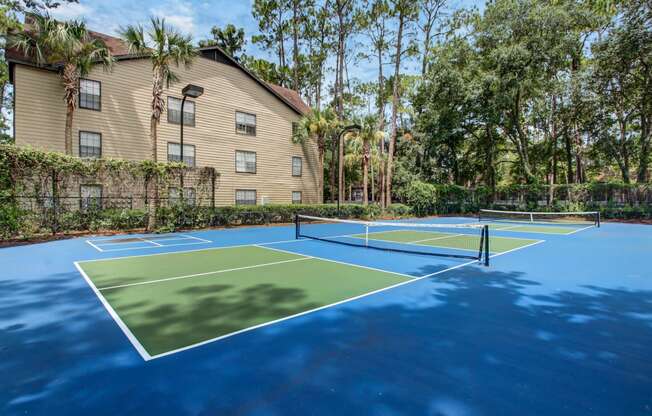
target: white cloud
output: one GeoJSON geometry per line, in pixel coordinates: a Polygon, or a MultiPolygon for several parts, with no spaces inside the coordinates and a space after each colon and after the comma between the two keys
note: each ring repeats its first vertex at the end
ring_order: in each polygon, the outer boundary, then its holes
{"type": "Polygon", "coordinates": [[[56,8],[51,10],[51,15],[56,18],[60,20],[82,19],[90,15],[94,12],[92,8],[86,5],[78,3],[65,3],[56,8]]]}
{"type": "Polygon", "coordinates": [[[178,0],[170,0],[155,8],[149,9],[152,15],[163,18],[171,25],[180,31],[184,34],[191,34],[194,38],[197,34],[196,29],[194,8],[191,2],[178,0]]]}

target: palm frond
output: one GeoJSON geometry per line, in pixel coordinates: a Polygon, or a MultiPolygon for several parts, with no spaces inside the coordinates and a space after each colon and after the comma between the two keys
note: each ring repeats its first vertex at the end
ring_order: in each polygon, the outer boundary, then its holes
{"type": "Polygon", "coordinates": [[[129,25],[120,29],[119,32],[120,36],[127,45],[130,54],[134,54],[139,55],[145,53],[148,49],[145,39],[144,28],[140,25],[129,25]]]}

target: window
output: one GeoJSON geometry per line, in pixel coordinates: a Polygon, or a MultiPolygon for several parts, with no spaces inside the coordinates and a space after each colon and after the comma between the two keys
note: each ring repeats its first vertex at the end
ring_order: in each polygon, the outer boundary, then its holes
{"type": "Polygon", "coordinates": [[[102,186],[93,184],[91,185],[88,184],[80,186],[80,209],[100,209],[102,205],[102,186]]]}
{"type": "Polygon", "coordinates": [[[292,122],[292,134],[294,137],[297,133],[299,128],[299,123],[297,122],[292,122]]]}
{"type": "Polygon", "coordinates": [[[302,192],[300,191],[293,191],[292,194],[292,203],[295,204],[301,204],[302,202],[302,192]]]}
{"type": "Polygon", "coordinates": [[[101,134],[92,132],[80,131],[79,134],[79,156],[82,158],[101,158],[101,134]]]}
{"type": "MultiPolygon", "coordinates": [[[[183,190],[184,203],[190,205],[195,205],[196,199],[196,193],[194,188],[188,187],[184,187],[183,190]]],[[[178,187],[169,187],[168,190],[168,198],[170,205],[174,205],[181,202],[180,198],[179,189],[178,187]]]]}
{"type": "Polygon", "coordinates": [[[236,112],[236,132],[242,134],[256,136],[256,115],[240,112],[236,112]]]}
{"type": "MultiPolygon", "coordinates": [[[[181,108],[182,100],[177,98],[172,97],[168,97],[167,111],[168,117],[168,122],[174,124],[180,124],[181,108]]],[[[195,127],[195,102],[186,100],[184,107],[184,126],[188,126],[195,127]]]]}
{"type": "Polygon", "coordinates": [[[301,176],[302,174],[302,159],[303,158],[294,156],[293,158],[292,156],[292,176],[301,176]]]}
{"type": "Polygon", "coordinates": [[[256,194],[256,190],[235,190],[235,201],[236,205],[256,205],[256,201],[257,199],[256,194]]]}
{"type": "MultiPolygon", "coordinates": [[[[181,148],[179,143],[174,143],[168,142],[168,162],[181,162],[181,148]]],[[[191,167],[195,166],[195,145],[188,145],[184,144],[183,153],[184,163],[191,167]]]]}
{"type": "Polygon", "coordinates": [[[94,110],[101,111],[101,82],[85,79],[80,79],[79,100],[79,108],[94,110]]]}
{"type": "Polygon", "coordinates": [[[241,173],[256,173],[256,153],[247,151],[236,151],[236,172],[241,173]]]}

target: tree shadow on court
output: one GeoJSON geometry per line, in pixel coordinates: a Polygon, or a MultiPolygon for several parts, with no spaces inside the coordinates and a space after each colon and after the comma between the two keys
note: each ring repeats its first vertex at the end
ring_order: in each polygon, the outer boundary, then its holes
{"type": "MultiPolygon", "coordinates": [[[[304,415],[311,414],[521,415],[525,414],[592,415],[649,414],[652,404],[649,387],[652,383],[652,361],[649,357],[652,343],[652,292],[614,287],[585,286],[559,292],[554,285],[530,279],[523,273],[471,267],[463,268],[328,309],[149,362],[142,360],[76,272],[55,274],[48,279],[0,281],[0,414],[230,414],[304,415]]],[[[245,319],[273,307],[286,314],[286,302],[301,304],[303,294],[277,290],[273,285],[262,285],[234,298],[204,299],[202,291],[189,291],[183,295],[194,299],[184,324],[201,333],[217,328],[220,311],[239,314],[245,319]]],[[[168,305],[160,310],[146,311],[153,322],[180,311],[168,305]]],[[[210,290],[229,292],[220,284],[210,290]]],[[[134,301],[133,310],[145,308],[134,301]]]]}
{"type": "MultiPolygon", "coordinates": [[[[250,286],[242,288],[226,284],[205,284],[183,288],[176,291],[172,300],[168,303],[140,301],[119,305],[117,309],[122,318],[150,354],[156,355],[201,342],[240,330],[318,307],[319,304],[309,301],[304,291],[296,288],[289,288],[269,283],[250,286]]],[[[115,306],[121,301],[121,289],[116,289],[107,296],[116,300],[111,303],[115,306]]],[[[156,293],[152,293],[152,297],[156,298],[156,293]]]]}

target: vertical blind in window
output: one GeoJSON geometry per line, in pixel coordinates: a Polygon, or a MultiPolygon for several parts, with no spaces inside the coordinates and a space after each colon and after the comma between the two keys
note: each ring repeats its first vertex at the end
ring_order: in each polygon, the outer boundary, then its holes
{"type": "Polygon", "coordinates": [[[101,135],[98,133],[80,131],[79,136],[79,156],[83,158],[97,158],[101,157],[101,135]]]}
{"type": "Polygon", "coordinates": [[[79,104],[80,108],[96,110],[101,110],[101,86],[100,82],[84,79],[80,79],[79,104]]]}

